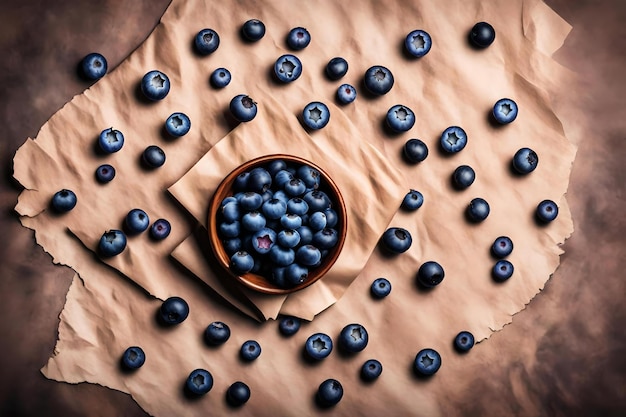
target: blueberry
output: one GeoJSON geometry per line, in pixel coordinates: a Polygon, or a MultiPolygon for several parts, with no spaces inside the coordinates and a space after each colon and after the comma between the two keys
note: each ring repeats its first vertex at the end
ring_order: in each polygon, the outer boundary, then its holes
{"type": "Polygon", "coordinates": [[[330,407],[335,405],[340,402],[343,396],[343,388],[341,384],[338,380],[334,379],[327,379],[320,384],[316,395],[316,402],[323,407],[330,407]]]}
{"type": "Polygon", "coordinates": [[[196,35],[194,41],[195,46],[197,51],[202,55],[208,55],[214,52],[219,46],[220,42],[220,38],[217,32],[211,29],[206,28],[199,31],[196,35]]]}
{"type": "Polygon", "coordinates": [[[509,237],[505,236],[499,236],[494,242],[491,248],[491,253],[497,258],[504,258],[509,255],[513,250],[513,242],[509,237]]]}
{"type": "Polygon", "coordinates": [[[292,264],[295,260],[295,251],[290,248],[286,248],[279,245],[273,245],[270,249],[269,253],[269,257],[272,262],[277,266],[288,266],[292,264]]]}
{"type": "Polygon", "coordinates": [[[309,270],[306,266],[301,265],[297,263],[291,263],[285,270],[285,279],[288,284],[292,286],[296,286],[302,284],[308,278],[309,270]]]}
{"type": "Polygon", "coordinates": [[[326,215],[322,212],[316,212],[311,214],[309,218],[308,225],[314,233],[315,232],[321,230],[327,226],[327,224],[326,215]]]}
{"type": "Polygon", "coordinates": [[[240,355],[243,360],[248,361],[252,361],[256,359],[260,356],[261,352],[261,348],[260,344],[256,341],[252,340],[248,340],[242,344],[240,351],[240,355]]]}
{"type": "Polygon", "coordinates": [[[125,224],[127,231],[131,234],[136,234],[140,233],[144,231],[148,228],[149,224],[149,218],[146,212],[140,209],[132,209],[127,215],[125,219],[125,224]]]}
{"type": "Polygon", "coordinates": [[[473,334],[467,331],[462,331],[457,334],[454,340],[454,346],[457,351],[462,353],[467,352],[474,346],[475,340],[473,334]]]}
{"type": "Polygon", "coordinates": [[[494,105],[492,113],[496,121],[501,124],[507,124],[512,122],[516,119],[518,112],[518,108],[516,102],[508,98],[504,98],[497,101],[494,105]]]}
{"type": "Polygon", "coordinates": [[[307,188],[304,182],[299,178],[295,178],[288,182],[284,186],[284,190],[286,194],[290,197],[295,197],[303,195],[307,188]]]}
{"type": "Polygon", "coordinates": [[[418,375],[423,376],[429,376],[435,374],[439,369],[441,365],[441,357],[439,353],[433,349],[427,348],[419,351],[416,356],[414,362],[414,370],[418,375]]]}
{"type": "Polygon", "coordinates": [[[397,254],[405,252],[409,249],[412,243],[412,238],[410,233],[406,229],[397,227],[391,227],[386,230],[383,234],[381,240],[383,247],[392,253],[397,254]]]}
{"type": "Polygon", "coordinates": [[[344,58],[340,57],[336,57],[331,59],[328,63],[326,67],[326,74],[330,80],[337,80],[343,77],[347,73],[348,69],[348,62],[344,58]]]}
{"type": "Polygon", "coordinates": [[[321,176],[320,172],[316,169],[307,165],[303,165],[298,168],[296,173],[298,177],[304,182],[307,188],[312,189],[317,189],[320,184],[320,180],[321,176]]]}
{"type": "Polygon", "coordinates": [[[236,200],[234,201],[230,201],[221,207],[221,213],[223,218],[228,222],[232,222],[237,221],[240,217],[241,213],[240,211],[239,204],[236,200]]]}
{"type": "Polygon", "coordinates": [[[246,230],[250,232],[256,232],[264,228],[266,224],[266,219],[262,214],[257,211],[253,211],[247,213],[242,216],[241,222],[241,226],[246,230]]]}
{"type": "Polygon", "coordinates": [[[230,72],[228,69],[220,67],[214,70],[211,74],[209,80],[211,85],[215,88],[223,88],[227,86],[231,81],[232,77],[230,72]]]}
{"type": "Polygon", "coordinates": [[[231,333],[229,326],[227,324],[220,321],[214,321],[207,326],[204,333],[204,338],[207,344],[213,346],[221,345],[225,343],[230,337],[231,333]]]}
{"type": "Polygon", "coordinates": [[[307,226],[302,226],[296,229],[300,237],[300,245],[303,246],[312,243],[313,239],[313,233],[311,229],[307,226]]]}
{"type": "Polygon", "coordinates": [[[127,241],[126,235],[122,231],[113,229],[108,231],[103,234],[99,241],[98,250],[100,254],[105,257],[110,257],[118,255],[123,252],[126,247],[127,241]]]}
{"type": "Polygon", "coordinates": [[[159,318],[162,323],[168,325],[177,325],[183,322],[189,316],[189,306],[187,302],[180,297],[174,296],[166,299],[159,308],[159,318]]]}
{"type": "Polygon", "coordinates": [[[183,136],[189,132],[191,125],[191,123],[189,118],[185,113],[177,112],[170,115],[166,120],[165,124],[165,128],[169,135],[173,137],[179,137],[183,136]]]}
{"type": "Polygon", "coordinates": [[[286,54],[281,56],[275,61],[274,68],[274,72],[278,80],[284,83],[288,83],[294,81],[299,78],[302,73],[302,64],[300,60],[295,56],[291,54],[286,54]]]}
{"type": "Polygon", "coordinates": [[[103,164],[98,167],[96,171],[96,177],[97,181],[103,184],[112,181],[115,176],[116,172],[114,167],[108,164],[103,164]]]}
{"type": "Polygon", "coordinates": [[[380,277],[374,280],[371,285],[370,289],[373,296],[378,299],[381,299],[389,295],[392,289],[391,283],[385,278],[380,277]]]}
{"type": "Polygon", "coordinates": [[[156,220],[152,225],[150,229],[150,237],[155,240],[162,240],[168,237],[171,231],[171,224],[165,219],[160,218],[156,220]]]}
{"type": "Polygon", "coordinates": [[[288,288],[289,286],[288,282],[286,279],[286,273],[287,267],[273,267],[270,271],[268,278],[273,284],[280,288],[288,288]]]}
{"type": "Polygon", "coordinates": [[[462,165],[457,167],[453,173],[452,177],[454,185],[457,189],[462,190],[467,188],[474,182],[475,178],[475,172],[470,166],[466,165],[462,165]]]}
{"type": "Polygon", "coordinates": [[[265,169],[261,167],[258,167],[251,170],[247,182],[247,187],[249,191],[257,192],[261,194],[270,189],[272,182],[272,178],[269,172],[265,169]]]}
{"type": "Polygon", "coordinates": [[[414,164],[421,162],[427,158],[428,154],[428,147],[422,140],[413,138],[408,140],[405,144],[403,148],[403,153],[408,161],[414,164]]]}
{"type": "Polygon", "coordinates": [[[262,212],[267,219],[280,219],[283,215],[287,213],[288,204],[281,200],[275,198],[271,198],[263,203],[262,208],[262,212]]]}
{"type": "Polygon", "coordinates": [[[506,260],[498,260],[494,265],[492,269],[492,275],[493,279],[499,282],[505,281],[509,279],[512,275],[514,271],[514,266],[510,261],[506,260]]]}
{"type": "Polygon", "coordinates": [[[246,211],[250,211],[260,209],[263,203],[263,199],[261,195],[251,191],[249,191],[244,193],[238,198],[238,202],[241,208],[246,211]]]}
{"type": "Polygon", "coordinates": [[[411,109],[403,105],[398,104],[391,107],[388,111],[386,117],[386,122],[388,127],[395,132],[404,132],[410,130],[414,126],[415,120],[415,115],[411,109]]]}
{"type": "Polygon", "coordinates": [[[496,34],[494,28],[489,23],[485,22],[479,22],[474,25],[469,34],[469,39],[471,43],[475,46],[479,48],[485,48],[491,45],[495,39],[496,34]]]}
{"type": "Polygon", "coordinates": [[[166,160],[166,156],[163,150],[159,147],[155,145],[150,145],[143,151],[142,158],[146,165],[152,168],[156,168],[160,167],[164,164],[166,160]]]}
{"type": "Polygon", "coordinates": [[[286,316],[282,317],[279,323],[279,332],[285,336],[290,336],[295,334],[300,329],[301,325],[301,321],[299,318],[292,316],[286,316]]]}
{"type": "Polygon", "coordinates": [[[281,159],[272,159],[266,166],[266,168],[271,175],[275,176],[279,171],[287,169],[287,165],[285,161],[281,159]]]}
{"type": "Polygon", "coordinates": [[[326,227],[323,229],[314,233],[312,243],[316,246],[321,250],[334,248],[338,242],[339,238],[338,233],[336,229],[326,227]]]}
{"type": "Polygon", "coordinates": [[[105,129],[100,133],[98,141],[100,149],[104,152],[110,154],[119,151],[123,147],[124,143],[124,136],[122,132],[112,128],[105,129]]]}
{"type": "Polygon", "coordinates": [[[230,385],[227,391],[227,400],[229,404],[236,407],[245,404],[249,400],[250,396],[250,389],[248,385],[240,381],[237,381],[230,385]]]}
{"type": "Polygon", "coordinates": [[[141,90],[145,97],[150,100],[155,101],[161,100],[166,97],[170,89],[170,81],[166,74],[157,70],[152,70],[144,75],[141,81],[141,90]]]}
{"type": "Polygon", "coordinates": [[[418,271],[417,276],[418,283],[422,286],[426,288],[432,288],[440,284],[445,277],[445,273],[443,267],[438,263],[434,261],[427,261],[421,265],[418,271]]]}
{"type": "Polygon", "coordinates": [[[536,152],[529,148],[522,148],[517,151],[513,157],[513,169],[518,173],[524,175],[533,172],[539,163],[539,158],[536,152]]]}
{"type": "Polygon", "coordinates": [[[440,138],[440,143],[441,147],[445,152],[450,153],[455,153],[461,151],[466,145],[468,140],[466,132],[460,127],[456,126],[451,126],[444,130],[440,138]]]}
{"type": "Polygon", "coordinates": [[[390,70],[383,66],[377,65],[371,67],[366,71],[364,79],[364,85],[369,92],[375,95],[383,95],[389,92],[393,86],[394,82],[394,77],[390,70]]]}
{"type": "Polygon", "coordinates": [[[354,323],[345,326],[341,331],[338,338],[338,345],[341,350],[348,353],[355,353],[364,350],[368,343],[368,331],[360,324],[354,323]]]}
{"type": "Polygon", "coordinates": [[[302,114],[302,118],[305,125],[309,128],[315,130],[320,129],[326,126],[330,119],[330,113],[328,108],[325,104],[320,102],[315,101],[306,105],[303,110],[302,114]]]}
{"type": "Polygon", "coordinates": [[[283,227],[287,229],[297,229],[302,226],[302,219],[300,216],[293,214],[289,214],[289,213],[284,215],[280,217],[280,222],[283,227]]]}
{"type": "Polygon", "coordinates": [[[229,257],[233,255],[234,253],[239,251],[242,250],[243,245],[241,239],[237,237],[234,238],[226,239],[225,238],[222,242],[224,249],[229,256],[229,257]]]}
{"type": "Polygon", "coordinates": [[[347,104],[351,103],[356,99],[357,95],[357,91],[352,85],[348,84],[343,84],[337,88],[337,97],[338,101],[342,104],[347,104]]]}
{"type": "Polygon", "coordinates": [[[71,211],[75,207],[77,203],[77,198],[76,194],[72,191],[68,189],[62,189],[54,194],[51,201],[51,205],[54,211],[58,213],[63,213],[71,211]]]}
{"type": "Polygon", "coordinates": [[[233,185],[232,186],[234,191],[241,192],[245,192],[247,189],[247,182],[249,178],[250,174],[250,172],[246,171],[238,175],[237,175],[233,181],[233,185]]]}
{"type": "Polygon", "coordinates": [[[326,218],[326,227],[335,228],[338,223],[339,220],[337,212],[333,209],[329,207],[322,212],[325,214],[326,218]]]}
{"type": "Polygon", "coordinates": [[[90,53],[81,60],[81,74],[85,77],[90,80],[96,80],[102,78],[107,72],[108,66],[107,61],[105,57],[99,53],[90,53]]]}
{"type": "Polygon", "coordinates": [[[424,201],[423,195],[419,191],[411,189],[405,196],[400,206],[405,210],[410,211],[414,211],[420,208],[424,201]]]}
{"type": "Polygon", "coordinates": [[[243,36],[249,41],[254,42],[258,41],[264,37],[266,30],[265,26],[263,22],[257,19],[250,19],[243,24],[241,31],[243,36]]]}
{"type": "Polygon", "coordinates": [[[286,183],[287,183],[295,178],[293,174],[285,169],[279,171],[274,175],[274,179],[273,181],[276,186],[282,189],[286,183]]]}
{"type": "Polygon", "coordinates": [[[331,337],[324,333],[315,333],[307,338],[305,345],[305,351],[309,358],[316,360],[321,360],[327,357],[332,351],[333,347],[333,343],[331,337]]]}
{"type": "Polygon", "coordinates": [[[218,225],[218,232],[221,237],[225,239],[230,239],[235,238],[239,236],[241,232],[241,226],[240,221],[236,220],[231,222],[223,222],[218,225]]]}
{"type": "Polygon", "coordinates": [[[467,208],[467,215],[470,221],[475,222],[481,222],[487,218],[490,212],[490,207],[486,200],[479,198],[472,199],[467,208]]]}
{"type": "Polygon", "coordinates": [[[558,215],[558,207],[554,201],[550,200],[542,200],[538,205],[535,213],[538,220],[542,223],[548,223],[556,219],[558,215]]]}
{"type": "Polygon", "coordinates": [[[237,252],[231,256],[230,261],[230,267],[235,273],[239,274],[243,274],[249,272],[253,269],[254,263],[254,258],[246,251],[242,250],[237,252]]]}
{"type": "Polygon", "coordinates": [[[421,57],[425,55],[430,51],[432,44],[432,40],[430,35],[426,31],[420,30],[414,30],[407,35],[405,39],[405,45],[406,49],[412,56],[417,57],[421,57]]]}
{"type": "Polygon", "coordinates": [[[250,97],[244,94],[241,94],[234,97],[230,102],[229,108],[231,113],[236,120],[240,122],[248,122],[254,119],[257,113],[257,103],[250,97]]]}
{"type": "Polygon", "coordinates": [[[373,381],[378,378],[381,374],[383,370],[382,365],[378,360],[374,359],[370,359],[362,364],[360,375],[362,380],[369,382],[373,381]]]}
{"type": "Polygon", "coordinates": [[[206,370],[202,369],[196,369],[190,373],[186,380],[186,389],[191,393],[198,396],[204,395],[212,389],[213,385],[213,378],[210,372],[206,370]]]}
{"type": "Polygon", "coordinates": [[[282,246],[288,248],[294,248],[299,244],[300,240],[300,236],[296,230],[288,229],[284,229],[279,232],[277,236],[277,243],[282,246]]]}
{"type": "Polygon", "coordinates": [[[292,29],[291,29],[287,36],[287,44],[291,49],[296,50],[301,50],[308,46],[311,40],[311,36],[309,32],[305,28],[301,27],[297,27],[292,29]]]}
{"type": "Polygon", "coordinates": [[[322,211],[331,206],[331,201],[327,194],[320,190],[315,190],[307,192],[303,197],[303,200],[308,204],[309,208],[312,212],[318,211],[322,211]]]}
{"type": "Polygon", "coordinates": [[[272,248],[277,240],[277,236],[276,232],[272,229],[266,227],[255,233],[252,237],[251,243],[253,248],[254,252],[258,253],[262,255],[269,253],[272,248]]]}
{"type": "Polygon", "coordinates": [[[320,263],[322,258],[320,250],[316,247],[312,245],[307,244],[302,246],[297,249],[296,254],[296,261],[300,264],[306,266],[315,266],[320,263]]]}
{"type": "Polygon", "coordinates": [[[122,357],[122,362],[125,368],[130,370],[134,370],[140,368],[145,362],[145,353],[141,347],[133,346],[126,349],[122,357]]]}

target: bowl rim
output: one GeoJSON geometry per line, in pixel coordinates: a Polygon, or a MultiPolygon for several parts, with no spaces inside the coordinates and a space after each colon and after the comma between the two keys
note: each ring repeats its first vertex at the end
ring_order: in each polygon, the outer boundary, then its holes
{"type": "Polygon", "coordinates": [[[228,275],[244,286],[264,294],[285,295],[304,289],[321,279],[333,266],[341,253],[347,236],[348,218],[344,199],[338,186],[327,172],[318,165],[302,157],[286,154],[269,154],[254,158],[240,165],[231,171],[218,185],[210,199],[208,213],[207,226],[211,250],[219,265],[228,275]],[[332,248],[323,263],[315,269],[315,275],[296,286],[288,288],[277,287],[264,277],[250,272],[243,274],[236,274],[229,268],[230,260],[222,244],[218,234],[218,224],[215,220],[222,200],[229,195],[227,190],[238,175],[245,171],[277,159],[281,159],[287,162],[305,164],[319,171],[325,184],[323,188],[332,191],[332,208],[337,212],[338,220],[337,230],[340,235],[337,244],[332,248]]]}

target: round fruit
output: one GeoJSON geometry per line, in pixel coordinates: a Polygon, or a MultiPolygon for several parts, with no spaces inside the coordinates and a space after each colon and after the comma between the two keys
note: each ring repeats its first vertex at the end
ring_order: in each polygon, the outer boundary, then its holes
{"type": "Polygon", "coordinates": [[[417,278],[420,285],[427,288],[432,288],[440,284],[445,277],[445,273],[443,267],[438,263],[434,261],[427,261],[421,265],[418,271],[417,278]]]}
{"type": "Polygon", "coordinates": [[[429,376],[435,374],[439,369],[441,365],[441,357],[437,351],[433,349],[427,348],[419,351],[416,356],[414,362],[414,369],[417,374],[421,376],[429,376]]]}
{"type": "Polygon", "coordinates": [[[420,30],[414,30],[407,35],[405,39],[405,45],[406,49],[412,56],[417,57],[421,57],[425,55],[430,51],[432,44],[432,40],[430,36],[426,31],[420,30]]]}
{"type": "Polygon", "coordinates": [[[59,213],[63,213],[71,211],[75,207],[77,203],[77,198],[76,194],[72,191],[68,189],[62,189],[54,194],[52,198],[51,203],[53,210],[59,213]]]}
{"type": "Polygon", "coordinates": [[[467,331],[462,331],[457,334],[454,340],[454,345],[456,350],[463,353],[468,351],[474,346],[475,340],[473,334],[467,331]]]}
{"type": "Polygon", "coordinates": [[[207,28],[203,29],[197,33],[194,39],[194,43],[197,51],[202,55],[208,55],[214,52],[219,46],[220,42],[220,38],[218,33],[211,29],[207,28]]]}
{"type": "Polygon", "coordinates": [[[122,362],[125,368],[130,370],[134,370],[140,368],[145,362],[146,357],[144,352],[142,348],[135,346],[133,346],[126,349],[122,357],[122,362]]]}
{"type": "Polygon", "coordinates": [[[187,302],[180,297],[174,296],[166,299],[159,308],[159,318],[162,323],[168,325],[176,325],[181,323],[189,316],[189,306],[187,302]]]}
{"type": "Polygon", "coordinates": [[[491,45],[495,39],[496,34],[493,26],[486,22],[479,22],[474,25],[469,34],[469,39],[471,43],[475,46],[479,48],[485,48],[491,45]]]}
{"type": "Polygon", "coordinates": [[[536,217],[540,222],[544,223],[548,223],[556,219],[558,215],[558,207],[554,201],[550,200],[542,200],[538,205],[536,211],[536,217]]]}
{"type": "Polygon", "coordinates": [[[195,395],[199,396],[203,395],[207,393],[212,389],[213,385],[213,378],[210,372],[206,370],[202,369],[196,369],[190,373],[186,381],[186,389],[191,393],[195,395]]]}

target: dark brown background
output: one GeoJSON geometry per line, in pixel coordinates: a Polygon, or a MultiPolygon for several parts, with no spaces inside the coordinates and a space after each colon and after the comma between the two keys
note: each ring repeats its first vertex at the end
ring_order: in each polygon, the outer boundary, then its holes
{"type": "MultiPolygon", "coordinates": [[[[585,117],[579,120],[584,133],[572,173],[568,197],[577,231],[566,243],[561,266],[529,308],[515,316],[512,324],[472,351],[468,358],[477,375],[469,391],[451,392],[446,415],[478,416],[537,415],[572,416],[626,416],[626,244],[625,194],[626,190],[626,52],[626,3],[622,0],[547,0],[548,4],[574,27],[556,59],[582,76],[578,86],[571,86],[571,101],[565,105],[574,113],[582,110],[585,117]]],[[[21,227],[13,209],[21,186],[11,180],[13,154],[27,137],[35,137],[39,128],[74,95],[81,93],[89,84],[76,77],[76,63],[87,53],[100,50],[113,68],[146,38],[168,5],[170,0],[47,1],[23,0],[19,2],[0,1],[0,194],[1,214],[0,277],[0,336],[2,347],[0,362],[0,416],[145,416],[141,409],[126,395],[86,383],[76,386],[47,380],[38,372],[53,352],[59,318],[74,271],[51,264],[51,258],[35,245],[33,232],[21,227]]]]}

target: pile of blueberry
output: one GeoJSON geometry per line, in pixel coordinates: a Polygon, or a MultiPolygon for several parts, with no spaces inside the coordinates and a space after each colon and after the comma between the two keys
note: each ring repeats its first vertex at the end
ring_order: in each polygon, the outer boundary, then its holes
{"type": "Polygon", "coordinates": [[[221,201],[216,218],[218,234],[224,249],[230,258],[230,268],[236,274],[254,273],[262,276],[278,288],[290,288],[302,284],[316,268],[320,266],[339,240],[339,217],[334,208],[336,202],[324,191],[326,187],[321,172],[307,164],[288,163],[282,159],[274,159],[243,172],[234,178],[232,185],[232,193],[221,201]]]}

